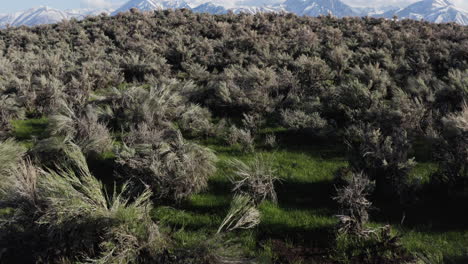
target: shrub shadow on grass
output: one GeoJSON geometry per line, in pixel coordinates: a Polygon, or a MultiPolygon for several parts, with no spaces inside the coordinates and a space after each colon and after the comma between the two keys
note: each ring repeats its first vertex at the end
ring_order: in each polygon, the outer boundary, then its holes
{"type": "Polygon", "coordinates": [[[292,227],[282,224],[260,224],[258,231],[258,236],[259,241],[272,240],[278,240],[285,241],[289,242],[293,244],[298,244],[305,247],[327,249],[332,247],[334,242],[334,226],[332,225],[324,227],[315,228],[292,227]]]}
{"type": "Polygon", "coordinates": [[[337,207],[330,194],[334,193],[335,189],[332,181],[325,181],[309,183],[299,182],[284,181],[277,184],[276,188],[280,205],[290,208],[301,209],[325,209],[332,211],[337,207]]]}
{"type": "Polygon", "coordinates": [[[447,264],[464,264],[468,263],[468,252],[466,256],[458,257],[452,257],[444,259],[444,263],[447,264]]]}
{"type": "Polygon", "coordinates": [[[274,132],[277,139],[279,149],[295,152],[303,152],[309,154],[311,157],[325,159],[343,159],[346,153],[346,149],[339,137],[327,137],[315,135],[305,130],[287,130],[283,131],[274,132]]]}
{"type": "Polygon", "coordinates": [[[432,231],[442,231],[461,230],[467,227],[468,219],[468,215],[465,213],[468,212],[468,204],[462,200],[445,200],[428,199],[428,200],[419,202],[409,206],[403,207],[396,201],[375,201],[374,206],[379,209],[374,209],[371,213],[371,218],[378,222],[390,223],[394,225],[401,225],[403,222],[403,226],[411,228],[428,227],[432,231]]]}

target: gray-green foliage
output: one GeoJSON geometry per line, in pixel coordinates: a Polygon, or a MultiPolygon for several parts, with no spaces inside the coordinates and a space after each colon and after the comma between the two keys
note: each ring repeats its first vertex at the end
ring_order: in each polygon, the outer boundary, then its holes
{"type": "Polygon", "coordinates": [[[60,136],[71,139],[79,145],[85,153],[101,153],[109,150],[112,146],[112,139],[110,133],[105,124],[100,121],[99,118],[98,111],[89,105],[83,110],[77,113],[68,106],[63,104],[61,112],[60,112],[50,116],[49,121],[49,131],[52,136],[60,136]]]}
{"type": "Polygon", "coordinates": [[[145,123],[151,126],[159,126],[164,125],[179,118],[181,114],[185,112],[187,99],[182,95],[186,92],[194,88],[192,83],[182,83],[172,80],[161,84],[155,85],[148,88],[142,87],[133,87],[123,90],[114,89],[111,94],[107,96],[106,101],[110,102],[113,117],[118,125],[118,129],[124,129],[128,130],[136,124],[145,123]]]}
{"type": "Polygon", "coordinates": [[[0,142],[0,175],[4,175],[10,172],[10,170],[14,168],[22,158],[26,152],[26,148],[10,139],[0,142]]]}
{"type": "Polygon", "coordinates": [[[179,123],[178,121],[179,126],[183,131],[188,133],[192,136],[207,136],[212,134],[214,126],[211,121],[211,113],[208,109],[192,104],[186,110],[181,116],[179,123]]]}
{"type": "Polygon", "coordinates": [[[289,128],[295,129],[299,129],[310,128],[316,130],[323,129],[327,125],[327,121],[321,117],[319,113],[317,112],[306,113],[306,112],[299,110],[295,110],[287,109],[281,111],[281,117],[283,125],[289,128]]]}
{"type": "Polygon", "coordinates": [[[376,188],[380,195],[398,194],[402,198],[407,186],[410,184],[409,173],[416,163],[414,159],[408,157],[411,145],[408,139],[406,131],[402,129],[396,128],[389,134],[384,134],[380,129],[368,124],[366,125],[352,126],[346,132],[346,142],[349,148],[350,152],[349,158],[350,164],[355,171],[362,171],[372,179],[376,181],[376,188]]]}
{"type": "Polygon", "coordinates": [[[227,132],[226,136],[226,140],[229,145],[234,145],[239,144],[242,149],[242,151],[247,152],[253,152],[255,148],[255,139],[250,130],[242,129],[243,128],[238,128],[234,125],[232,125],[227,132]]]}
{"type": "Polygon", "coordinates": [[[464,186],[468,186],[468,106],[465,102],[462,111],[448,115],[442,119],[443,130],[441,132],[439,136],[437,154],[440,161],[438,173],[437,171],[434,175],[439,182],[447,185],[452,188],[456,186],[460,187],[464,186]]]}
{"type": "Polygon", "coordinates": [[[148,186],[153,190],[155,197],[176,201],[180,201],[187,198],[191,195],[200,191],[207,187],[208,178],[216,171],[215,163],[217,159],[215,154],[210,150],[197,144],[189,142],[184,139],[179,131],[175,131],[170,129],[162,131],[155,129],[151,129],[147,126],[141,126],[136,129],[131,131],[127,138],[126,143],[118,153],[118,157],[117,162],[121,169],[121,176],[132,181],[135,186],[148,186]]]}

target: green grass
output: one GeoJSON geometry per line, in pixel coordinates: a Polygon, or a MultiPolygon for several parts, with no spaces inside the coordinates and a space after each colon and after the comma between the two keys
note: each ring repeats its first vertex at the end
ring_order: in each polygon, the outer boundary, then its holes
{"type": "MultiPolygon", "coordinates": [[[[258,206],[262,216],[261,224],[255,230],[241,230],[225,235],[229,241],[235,241],[246,254],[260,258],[276,259],[278,254],[276,247],[277,241],[281,239],[289,248],[306,247],[319,247],[324,249],[325,255],[333,240],[333,229],[337,221],[334,216],[337,212],[336,204],[331,198],[334,192],[334,175],[337,169],[347,165],[344,146],[331,139],[312,138],[297,132],[292,132],[279,128],[261,130],[262,135],[276,133],[279,144],[275,150],[268,150],[257,146],[256,151],[272,159],[280,180],[275,187],[278,195],[278,205],[266,202],[258,206]]],[[[213,238],[219,225],[227,213],[232,197],[230,182],[227,177],[232,171],[227,162],[234,158],[247,161],[254,157],[255,153],[245,154],[237,147],[226,146],[218,139],[207,139],[198,142],[214,150],[219,158],[217,165],[218,171],[209,181],[209,186],[206,191],[192,196],[189,200],[179,205],[157,205],[152,213],[154,219],[167,225],[176,244],[189,247],[213,238]]],[[[431,226],[432,219],[419,223],[419,219],[410,225],[400,226],[398,221],[389,221],[402,236],[402,245],[412,253],[430,255],[447,263],[468,263],[468,227],[444,225],[431,226]]],[[[13,135],[19,140],[28,144],[35,138],[41,138],[46,134],[47,118],[13,121],[13,135]]],[[[425,153],[425,147],[418,142],[416,160],[420,161],[411,173],[412,178],[427,182],[431,173],[437,169],[437,165],[431,162],[425,153]],[[421,159],[418,153],[423,153],[421,159]]],[[[101,158],[107,162],[105,167],[101,161],[96,163],[97,170],[111,171],[114,155],[110,152],[103,154],[101,158]]],[[[371,224],[379,226],[387,223],[384,216],[371,224]]],[[[429,204],[420,212],[433,210],[429,204]]],[[[109,182],[115,182],[109,173],[109,182]]],[[[453,216],[446,219],[449,223],[453,216]]],[[[378,212],[383,215],[390,212],[378,212]]]]}
{"type": "MultiPolygon", "coordinates": [[[[333,178],[337,169],[347,165],[344,153],[344,147],[332,142],[311,140],[304,144],[293,144],[283,138],[291,136],[288,132],[278,128],[264,133],[274,132],[280,135],[280,144],[276,150],[266,150],[258,147],[255,152],[264,154],[274,160],[275,167],[281,180],[276,186],[279,201],[278,205],[266,202],[259,206],[263,219],[256,230],[236,232],[236,236],[251,255],[277,257],[273,245],[278,238],[292,248],[300,246],[309,247],[331,247],[333,242],[333,229],[337,222],[334,216],[338,211],[331,197],[334,191],[333,178]]],[[[217,139],[209,139],[201,142],[215,151],[219,157],[218,172],[209,180],[209,188],[206,192],[192,196],[190,200],[178,208],[160,207],[155,210],[155,219],[162,219],[177,230],[177,234],[186,243],[196,243],[198,239],[213,236],[227,211],[231,200],[230,186],[227,176],[231,171],[226,162],[234,158],[246,161],[256,155],[242,153],[238,147],[225,146],[217,139]]],[[[468,263],[465,258],[468,254],[468,230],[453,231],[449,229],[435,231],[430,228],[423,229],[417,226],[405,227],[392,223],[398,232],[402,234],[402,245],[414,254],[429,252],[439,255],[449,263],[468,263]]],[[[425,159],[412,170],[411,176],[426,182],[438,166],[425,159]]],[[[372,222],[376,226],[382,226],[387,222],[372,222]]],[[[298,135],[299,143],[302,135],[298,135]]]]}
{"type": "Polygon", "coordinates": [[[403,233],[402,242],[403,246],[413,252],[419,252],[432,255],[439,256],[445,259],[450,263],[468,263],[468,230],[440,231],[435,231],[428,229],[424,229],[420,230],[416,229],[402,229],[401,232],[403,233]]]}
{"type": "Polygon", "coordinates": [[[13,130],[12,133],[13,137],[20,141],[29,141],[36,138],[44,138],[47,134],[47,129],[48,119],[44,117],[40,118],[21,120],[16,120],[12,121],[13,130]]]}

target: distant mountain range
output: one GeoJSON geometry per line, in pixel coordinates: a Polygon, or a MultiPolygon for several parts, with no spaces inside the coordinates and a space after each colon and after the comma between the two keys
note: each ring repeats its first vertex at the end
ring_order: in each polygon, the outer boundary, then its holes
{"type": "Polygon", "coordinates": [[[113,15],[136,8],[142,11],[147,11],[169,9],[187,8],[200,13],[223,14],[230,12],[239,13],[280,12],[290,12],[299,15],[313,16],[326,15],[330,14],[338,17],[355,16],[368,16],[390,18],[396,16],[400,19],[407,19],[424,20],[437,23],[455,22],[464,25],[468,25],[468,12],[456,6],[449,0],[424,0],[415,3],[403,8],[392,7],[392,6],[381,8],[362,8],[352,7],[338,0],[287,0],[270,5],[266,5],[265,1],[259,0],[241,1],[229,1],[213,0],[213,2],[203,2],[203,0],[131,0],[117,9],[91,9],[61,10],[45,7],[34,8],[21,12],[10,14],[0,14],[0,28],[8,26],[19,26],[23,25],[30,26],[55,23],[71,18],[82,19],[90,15],[96,15],[102,13],[113,15]]]}

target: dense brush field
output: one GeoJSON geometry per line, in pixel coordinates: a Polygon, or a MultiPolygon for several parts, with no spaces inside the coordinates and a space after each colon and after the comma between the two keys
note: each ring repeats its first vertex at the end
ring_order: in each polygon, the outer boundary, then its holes
{"type": "Polygon", "coordinates": [[[163,263],[171,264],[272,263],[457,264],[468,263],[468,27],[451,24],[434,24],[409,20],[398,21],[370,18],[299,17],[291,14],[223,15],[195,14],[188,10],[145,12],[132,11],[112,17],[104,15],[43,26],[11,28],[0,31],[0,263],[163,263]]]}

